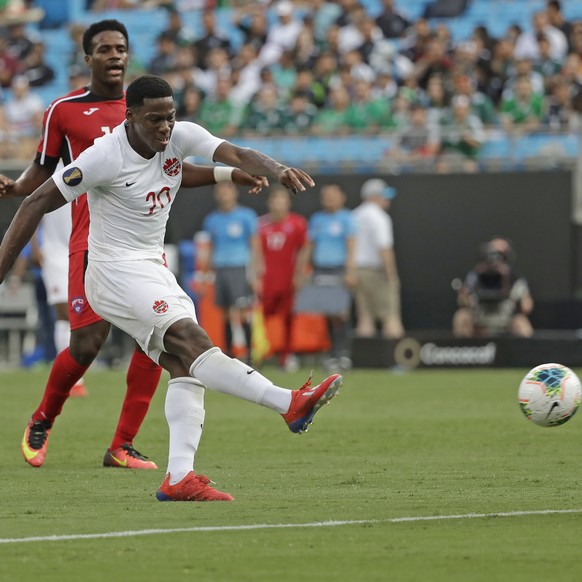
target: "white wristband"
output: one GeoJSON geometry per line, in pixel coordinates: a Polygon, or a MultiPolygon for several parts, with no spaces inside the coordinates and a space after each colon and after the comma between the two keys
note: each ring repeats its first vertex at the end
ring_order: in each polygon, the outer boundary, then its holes
{"type": "Polygon", "coordinates": [[[216,183],[223,182],[232,182],[232,175],[235,169],[234,167],[222,166],[215,166],[213,171],[214,177],[216,183]]]}

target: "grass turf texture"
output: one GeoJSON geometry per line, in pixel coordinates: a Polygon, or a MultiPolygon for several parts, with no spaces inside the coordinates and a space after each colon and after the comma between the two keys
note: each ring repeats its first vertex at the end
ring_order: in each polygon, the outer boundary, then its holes
{"type": "MultiPolygon", "coordinates": [[[[215,393],[207,392],[207,419],[196,468],[236,497],[235,503],[158,503],[154,495],[163,478],[167,453],[167,431],[163,410],[165,377],[134,446],[158,462],[159,471],[130,471],[100,467],[116,423],[124,390],[123,372],[93,372],[88,375],[89,399],[69,401],[51,434],[46,465],[36,470],[23,462],[18,447],[27,420],[41,396],[47,370],[0,373],[0,538],[97,533],[133,530],[319,522],[331,520],[379,520],[402,517],[582,508],[581,419],[577,417],[562,427],[544,429],[529,423],[517,408],[516,389],[526,370],[417,371],[400,375],[385,371],[355,371],[346,376],[339,398],[320,412],[309,434],[292,435],[278,416],[265,409],[215,393]]],[[[8,544],[0,544],[0,580],[139,580],[206,579],[211,581],[334,580],[486,581],[579,580],[579,541],[582,536],[582,514],[558,514],[399,523],[382,522],[331,527],[167,533],[136,537],[8,544]]],[[[304,382],[304,372],[285,376],[270,368],[264,372],[282,385],[297,387],[304,382]]]]}

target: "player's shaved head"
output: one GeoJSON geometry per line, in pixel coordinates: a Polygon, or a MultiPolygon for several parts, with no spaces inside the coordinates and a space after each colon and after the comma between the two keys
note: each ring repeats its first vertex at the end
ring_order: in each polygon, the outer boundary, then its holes
{"type": "Polygon", "coordinates": [[[86,55],[91,55],[94,47],[93,38],[102,32],[107,31],[115,31],[121,33],[124,37],[128,46],[129,46],[128,33],[124,24],[114,19],[105,19],[92,24],[84,32],[82,41],[83,45],[83,49],[86,55]]]}
{"type": "Polygon", "coordinates": [[[153,99],[169,97],[173,97],[173,91],[170,85],[163,79],[154,75],[142,75],[133,81],[128,87],[126,93],[126,104],[127,108],[134,108],[144,106],[144,99],[153,99]]]}

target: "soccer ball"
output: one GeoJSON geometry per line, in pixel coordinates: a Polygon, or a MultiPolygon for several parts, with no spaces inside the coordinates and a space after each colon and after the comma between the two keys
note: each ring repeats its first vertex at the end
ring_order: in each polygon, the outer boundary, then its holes
{"type": "Polygon", "coordinates": [[[519,405],[524,415],[535,424],[546,427],[558,426],[568,421],[577,411],[582,398],[582,390],[581,383],[577,375],[567,367],[557,363],[549,363],[537,366],[528,372],[520,383],[518,393],[519,405]]]}

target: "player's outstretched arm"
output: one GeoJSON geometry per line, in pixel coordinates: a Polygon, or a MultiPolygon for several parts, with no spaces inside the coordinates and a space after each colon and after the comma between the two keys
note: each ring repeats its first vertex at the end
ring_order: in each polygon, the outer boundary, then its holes
{"type": "Polygon", "coordinates": [[[248,148],[241,148],[229,142],[224,142],[219,145],[214,154],[214,160],[222,163],[240,168],[252,175],[272,175],[284,186],[295,194],[299,192],[305,191],[306,187],[313,187],[315,184],[313,180],[307,173],[300,169],[286,166],[264,154],[256,150],[248,148]]]}
{"type": "Polygon", "coordinates": [[[12,221],[0,245],[0,283],[4,281],[8,271],[26,244],[33,235],[44,214],[63,206],[66,202],[53,180],[49,179],[45,182],[23,201],[12,221]]]}
{"type": "Polygon", "coordinates": [[[202,166],[196,166],[184,162],[181,186],[185,188],[193,188],[215,184],[219,181],[230,181],[238,185],[249,187],[249,192],[253,194],[259,193],[264,187],[268,187],[268,183],[267,179],[261,176],[253,176],[242,170],[234,167],[232,172],[225,168],[202,166]],[[228,180],[222,180],[220,170],[226,170],[228,180]]]}
{"type": "Polygon", "coordinates": [[[43,184],[52,174],[52,170],[49,169],[36,163],[32,163],[15,181],[3,175],[0,175],[0,199],[28,196],[43,184]]]}

